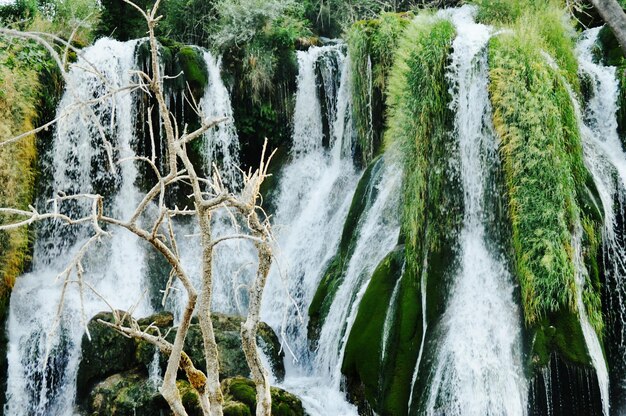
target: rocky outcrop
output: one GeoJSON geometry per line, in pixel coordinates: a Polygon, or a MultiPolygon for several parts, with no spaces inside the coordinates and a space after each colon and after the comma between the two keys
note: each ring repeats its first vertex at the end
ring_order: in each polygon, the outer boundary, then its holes
{"type": "MultiPolygon", "coordinates": [[[[159,393],[156,384],[142,373],[135,371],[131,371],[113,375],[96,384],[90,393],[86,407],[86,415],[126,416],[159,415],[171,415],[168,404],[159,393]]],[[[224,394],[224,416],[253,416],[256,403],[254,382],[244,377],[227,378],[221,383],[224,394]]],[[[272,416],[304,416],[304,411],[300,399],[282,389],[271,387],[272,401],[272,416]]],[[[186,410],[190,416],[198,416],[202,415],[196,391],[185,381],[179,380],[177,384],[186,410]]]]}
{"type": "MultiPolygon", "coordinates": [[[[113,315],[108,312],[102,312],[93,317],[88,325],[90,337],[84,336],[82,342],[82,357],[77,376],[77,400],[87,414],[110,415],[150,415],[169,410],[167,404],[158,392],[155,381],[149,380],[149,370],[157,358],[162,373],[165,369],[167,357],[157,353],[155,347],[145,341],[126,338],[99,321],[113,322],[113,315]]],[[[219,314],[213,314],[213,323],[219,351],[220,375],[226,389],[230,386],[251,386],[254,399],[254,383],[246,378],[250,372],[241,347],[240,326],[244,318],[219,314]],[[233,377],[236,382],[225,382],[233,377]]],[[[280,380],[284,377],[283,353],[277,336],[267,324],[261,323],[258,332],[257,342],[267,358],[275,377],[280,380]]],[[[185,343],[185,350],[199,370],[205,371],[202,338],[199,324],[193,319],[185,343]]],[[[159,331],[172,342],[176,334],[173,315],[167,311],[137,321],[143,330],[151,325],[153,332],[159,331]]],[[[299,398],[274,388],[271,394],[277,397],[277,415],[303,415],[299,398]]],[[[201,414],[197,404],[197,398],[181,371],[179,382],[185,405],[191,414],[201,414]]],[[[254,405],[247,413],[240,403],[228,403],[226,414],[239,415],[253,414],[254,405]]],[[[228,400],[240,402],[238,392],[246,389],[235,387],[228,400]]]]}

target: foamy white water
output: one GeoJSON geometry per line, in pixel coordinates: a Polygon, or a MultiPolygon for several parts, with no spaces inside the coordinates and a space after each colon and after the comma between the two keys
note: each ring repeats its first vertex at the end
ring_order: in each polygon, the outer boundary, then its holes
{"type": "MultiPolygon", "coordinates": [[[[107,305],[87,289],[82,301],[76,284],[69,284],[60,317],[56,320],[63,282],[54,278],[67,266],[73,255],[91,234],[88,227],[65,227],[56,222],[43,224],[34,252],[33,271],[19,278],[12,294],[8,324],[9,338],[8,415],[74,415],[75,381],[85,320],[100,311],[108,309],[107,305]],[[83,301],[84,315],[80,306],[83,301]]],[[[103,192],[112,197],[112,205],[105,207],[106,213],[127,221],[140,199],[140,194],[135,186],[138,170],[132,160],[111,168],[103,144],[103,135],[111,144],[113,161],[134,156],[134,112],[133,95],[127,90],[107,98],[107,94],[132,83],[131,71],[135,69],[135,41],[123,43],[108,39],[101,39],[94,45],[86,49],[84,55],[70,70],[68,84],[56,114],[70,113],[57,126],[51,159],[48,168],[53,179],[52,192],[69,194],[103,192]],[[105,97],[101,102],[87,106],[77,105],[97,97],[105,97]],[[94,175],[92,170],[94,165],[105,168],[94,175]]],[[[85,279],[116,308],[128,310],[138,302],[137,314],[150,313],[148,302],[142,302],[144,256],[137,238],[124,230],[114,229],[110,240],[103,241],[84,259],[85,279]]],[[[90,203],[65,203],[60,210],[75,216],[87,213],[90,203]]]]}
{"type": "Polygon", "coordinates": [[[460,238],[460,263],[448,298],[446,310],[442,319],[442,334],[437,344],[435,363],[424,402],[421,406],[425,414],[468,415],[522,415],[526,413],[527,389],[522,363],[519,311],[513,299],[513,279],[501,254],[489,248],[485,227],[497,226],[490,219],[486,204],[486,180],[490,171],[497,163],[497,143],[491,128],[491,110],[487,89],[488,82],[487,47],[492,31],[489,27],[473,22],[474,9],[467,6],[460,9],[447,11],[442,14],[451,18],[457,30],[448,75],[452,85],[452,108],[455,112],[455,132],[460,148],[460,173],[464,197],[464,223],[460,238]]]}

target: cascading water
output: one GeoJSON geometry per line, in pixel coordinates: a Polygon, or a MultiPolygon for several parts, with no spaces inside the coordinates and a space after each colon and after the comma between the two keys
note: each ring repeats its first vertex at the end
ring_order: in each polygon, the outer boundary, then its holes
{"type": "Polygon", "coordinates": [[[203,51],[203,56],[208,72],[208,81],[202,98],[199,104],[200,110],[206,120],[225,118],[226,120],[207,132],[203,140],[205,149],[203,153],[207,170],[213,164],[219,162],[220,173],[227,184],[234,186],[239,178],[239,140],[234,125],[233,111],[231,106],[230,97],[221,77],[221,58],[217,58],[207,51],[203,51]]]}
{"type": "MultiPolygon", "coordinates": [[[[606,278],[613,288],[608,297],[611,320],[618,321],[617,330],[622,332],[614,336],[621,363],[615,366],[623,369],[626,362],[626,341],[623,336],[626,322],[626,243],[623,239],[624,232],[623,211],[626,201],[626,156],[617,132],[617,100],[619,88],[615,68],[604,66],[595,62],[593,51],[601,28],[594,28],[584,32],[577,46],[579,69],[583,77],[587,77],[590,89],[590,97],[583,115],[573,99],[579,117],[583,142],[585,162],[593,178],[604,208],[603,250],[606,278]]],[[[604,415],[608,414],[608,376],[601,346],[593,344],[595,348],[591,351],[598,374],[602,397],[604,415]]],[[[626,382],[626,378],[622,375],[616,378],[623,384],[626,382]]]]}
{"type": "MultiPolygon", "coordinates": [[[[199,105],[202,114],[207,121],[223,118],[226,120],[207,132],[202,139],[204,170],[207,174],[212,171],[213,164],[219,167],[220,174],[226,186],[233,191],[237,190],[240,182],[239,161],[239,142],[234,123],[233,112],[228,91],[221,78],[221,59],[214,57],[209,51],[202,51],[208,74],[208,81],[199,105]]],[[[246,286],[252,280],[257,262],[256,251],[249,240],[228,240],[216,246],[213,255],[214,288],[213,301],[213,311],[234,314],[245,314],[247,302],[245,298],[246,286]]],[[[178,239],[183,263],[196,285],[200,287],[202,262],[197,261],[202,255],[196,221],[192,225],[182,226],[178,239]]],[[[213,217],[213,234],[216,238],[238,233],[229,214],[223,210],[217,210],[213,217]]],[[[185,291],[180,288],[173,297],[175,301],[172,307],[176,313],[182,312],[185,291]]]]}
{"type": "MultiPolygon", "coordinates": [[[[19,278],[12,294],[8,326],[9,338],[9,369],[7,413],[13,415],[69,415],[74,413],[75,382],[85,321],[99,311],[108,309],[107,305],[87,289],[81,297],[76,283],[68,284],[58,317],[57,310],[64,284],[63,279],[55,279],[67,266],[78,249],[89,237],[88,227],[68,227],[55,220],[42,225],[34,251],[33,271],[19,278]]],[[[102,39],[85,51],[83,57],[71,68],[67,87],[58,109],[58,115],[68,114],[58,122],[50,163],[46,168],[53,179],[52,190],[55,194],[100,193],[110,196],[112,203],[104,209],[118,218],[128,219],[141,198],[135,185],[138,172],[132,159],[112,167],[104,150],[104,138],[111,143],[111,159],[116,160],[134,156],[134,115],[133,94],[128,90],[108,96],[112,92],[132,84],[131,71],[135,69],[135,41],[122,43],[108,39],[102,39]],[[96,103],[82,104],[98,99],[96,103]]],[[[144,255],[137,239],[127,231],[111,229],[112,239],[100,243],[84,260],[85,280],[115,307],[128,310],[142,298],[144,255]]],[[[74,216],[86,215],[91,205],[71,201],[60,205],[59,211],[74,216]]],[[[150,311],[145,302],[139,302],[136,312],[144,315],[150,311]]],[[[50,208],[43,200],[40,204],[50,208]]]]}
{"type": "Polygon", "coordinates": [[[494,241],[490,241],[485,229],[496,226],[493,222],[493,214],[489,212],[487,202],[490,197],[487,180],[490,170],[497,166],[497,143],[491,127],[491,111],[488,94],[487,44],[491,35],[491,28],[473,22],[473,8],[464,7],[448,13],[457,29],[457,36],[454,41],[449,72],[453,98],[452,106],[456,114],[454,131],[460,146],[460,167],[465,206],[464,223],[459,244],[460,259],[455,279],[448,296],[447,308],[442,320],[442,331],[428,388],[422,405],[424,414],[469,415],[520,415],[526,412],[527,388],[522,365],[519,311],[513,299],[514,285],[504,257],[494,241]]]}
{"type": "Polygon", "coordinates": [[[400,230],[399,213],[399,206],[402,174],[398,164],[382,159],[383,167],[370,184],[371,192],[377,193],[370,206],[366,207],[366,214],[357,227],[358,239],[354,251],[343,276],[342,282],[336,294],[321,331],[315,365],[316,370],[322,373],[338,390],[341,379],[341,366],[348,335],[356,317],[358,306],[376,267],[397,244],[400,230]]]}
{"type": "Polygon", "coordinates": [[[328,63],[330,58],[322,59],[326,54],[340,61],[343,68],[346,59],[340,46],[334,45],[311,49],[307,52],[298,52],[300,70],[294,118],[293,159],[281,172],[276,214],[274,223],[278,247],[278,259],[273,266],[264,298],[263,319],[276,328],[282,328],[288,345],[297,357],[305,356],[308,349],[305,332],[299,319],[305,319],[306,309],[324,270],[325,265],[336,251],[340,236],[337,230],[342,228],[358,178],[350,157],[342,152],[343,140],[350,140],[350,133],[344,134],[343,124],[348,128],[352,121],[345,122],[343,118],[348,117],[346,84],[342,82],[337,95],[338,107],[342,108],[341,113],[333,121],[334,127],[341,127],[330,149],[325,149],[322,145],[324,135],[321,106],[317,90],[316,66],[328,63]],[[287,297],[287,292],[296,304],[296,308],[287,297]],[[284,317],[293,321],[283,322],[284,317]]]}
{"type": "MultiPolygon", "coordinates": [[[[323,381],[307,377],[312,372],[306,333],[307,309],[327,264],[337,249],[342,229],[358,179],[350,154],[352,135],[351,109],[349,102],[349,60],[345,55],[343,45],[330,45],[322,47],[314,47],[305,52],[298,52],[299,71],[294,118],[294,132],[291,162],[281,171],[274,228],[278,244],[277,259],[273,265],[264,296],[262,318],[282,334],[286,348],[293,352],[294,366],[288,368],[285,385],[288,389],[297,388],[310,412],[324,414],[346,414],[351,408],[340,393],[324,389],[323,381]],[[324,147],[324,125],[318,85],[323,88],[329,126],[328,149],[324,147]],[[322,394],[332,394],[333,400],[327,400],[322,394]]],[[[287,365],[292,360],[288,352],[287,365]]]]}

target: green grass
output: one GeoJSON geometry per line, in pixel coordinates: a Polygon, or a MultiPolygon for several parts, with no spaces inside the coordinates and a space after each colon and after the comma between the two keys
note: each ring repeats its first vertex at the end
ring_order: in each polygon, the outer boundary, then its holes
{"type": "MultiPolygon", "coordinates": [[[[38,67],[35,63],[44,58],[39,49],[31,44],[15,43],[10,47],[5,39],[0,38],[0,141],[6,140],[34,128],[37,122],[37,104],[39,97],[38,67]]],[[[37,172],[36,167],[37,150],[34,136],[28,136],[16,143],[0,147],[0,181],[3,185],[0,189],[0,206],[28,210],[28,205],[32,203],[37,172]]],[[[6,305],[11,288],[29,260],[30,233],[27,226],[17,229],[0,233],[0,318],[6,305]]],[[[13,216],[0,216],[0,223],[14,221],[21,219],[13,216]]]]}
{"type": "Polygon", "coordinates": [[[394,63],[389,74],[387,88],[387,128],[385,132],[385,146],[401,155],[404,167],[402,219],[402,233],[405,243],[406,268],[401,284],[389,340],[390,349],[380,383],[383,399],[376,410],[383,414],[406,414],[412,377],[422,336],[422,315],[420,293],[422,273],[427,273],[428,305],[427,313],[429,321],[441,313],[445,299],[445,273],[455,233],[460,224],[459,196],[453,177],[449,171],[449,159],[454,149],[450,147],[449,133],[452,125],[453,115],[449,108],[450,97],[446,76],[447,61],[455,31],[451,22],[424,15],[412,20],[399,40],[394,63]],[[428,263],[428,270],[423,269],[425,258],[428,263]]]}
{"type": "MultiPolygon", "coordinates": [[[[576,313],[576,291],[572,238],[573,231],[579,220],[584,226],[585,259],[590,270],[590,280],[597,280],[598,268],[594,264],[598,248],[597,233],[602,222],[591,178],[584,165],[578,124],[568,92],[563,82],[572,68],[561,71],[552,69],[541,52],[542,39],[539,32],[527,29],[500,35],[491,40],[489,57],[491,82],[490,87],[494,124],[501,141],[500,146],[508,194],[516,272],[521,288],[524,316],[529,325],[535,324],[550,314],[566,311],[576,313]]],[[[592,323],[599,333],[603,327],[598,293],[592,287],[585,296],[592,323]]],[[[561,57],[569,55],[563,51],[561,57]]]]}
{"type": "Polygon", "coordinates": [[[351,73],[353,112],[361,161],[364,165],[370,162],[379,150],[383,119],[383,93],[386,89],[387,79],[399,38],[410,21],[411,14],[384,13],[377,19],[359,21],[352,25],[347,34],[347,40],[349,52],[351,59],[351,73]],[[370,121],[370,112],[374,119],[370,121]],[[370,82],[372,90],[370,98],[370,82]]]}

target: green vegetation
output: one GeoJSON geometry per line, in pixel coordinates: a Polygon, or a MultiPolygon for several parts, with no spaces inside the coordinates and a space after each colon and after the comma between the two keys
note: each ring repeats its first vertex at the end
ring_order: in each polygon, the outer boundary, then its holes
{"type": "Polygon", "coordinates": [[[451,23],[428,15],[422,15],[411,21],[397,41],[395,59],[386,82],[388,115],[385,144],[391,153],[399,156],[404,165],[402,232],[405,243],[404,256],[393,254],[379,266],[365,296],[350,338],[343,370],[349,377],[350,392],[359,403],[366,401],[378,414],[406,414],[413,372],[422,338],[421,277],[426,277],[428,298],[428,319],[435,319],[442,312],[445,299],[445,275],[454,244],[454,235],[460,224],[460,198],[454,176],[449,173],[449,160],[455,150],[447,140],[453,118],[448,106],[450,99],[445,75],[448,55],[455,32],[451,23]],[[386,317],[386,313],[376,314],[381,319],[372,319],[371,310],[387,310],[392,289],[400,274],[399,266],[402,257],[406,258],[406,265],[399,288],[398,297],[391,316],[386,317]],[[380,362],[380,350],[372,345],[379,345],[385,318],[392,320],[384,362],[380,362]],[[368,356],[367,364],[355,355],[356,348],[367,341],[375,358],[368,356]],[[366,311],[370,321],[366,323],[363,318],[366,311]]]}
{"type": "MultiPolygon", "coordinates": [[[[384,330],[386,319],[392,319],[394,305],[392,296],[395,286],[402,275],[404,260],[404,247],[400,246],[382,260],[375,271],[359,306],[359,311],[350,332],[346,346],[342,368],[342,373],[346,375],[353,391],[360,391],[359,386],[363,386],[364,397],[369,404],[378,409],[383,398],[381,387],[378,383],[383,379],[379,376],[384,373],[382,351],[384,342],[388,351],[395,348],[384,340],[384,330]]],[[[356,397],[357,404],[363,398],[356,397]]]]}
{"type": "MultiPolygon", "coordinates": [[[[7,44],[0,40],[0,56],[3,62],[0,66],[0,114],[3,121],[0,125],[0,140],[7,140],[23,132],[34,129],[36,114],[35,104],[38,85],[36,73],[22,66],[16,68],[15,56],[9,56],[6,49],[7,44]]],[[[0,190],[0,200],[7,205],[21,209],[27,209],[32,202],[36,173],[34,165],[37,154],[34,135],[12,145],[0,147],[0,178],[5,185],[0,190]]],[[[2,275],[0,282],[0,299],[3,304],[7,301],[7,295],[28,259],[29,234],[26,227],[6,232],[0,232],[0,271],[2,275]]],[[[12,220],[6,217],[0,217],[3,222],[12,220]]]]}
{"type": "MultiPolygon", "coordinates": [[[[256,406],[256,394],[254,382],[243,377],[228,378],[222,382],[222,389],[224,396],[225,403],[224,416],[234,416],[255,414],[256,406]],[[245,407],[235,404],[237,403],[245,405],[245,407]]],[[[275,416],[304,416],[304,411],[301,401],[296,396],[276,387],[271,387],[270,391],[272,399],[272,408],[271,413],[275,416]]]]}
{"type": "Polygon", "coordinates": [[[387,77],[393,62],[393,56],[399,37],[410,21],[412,14],[408,13],[404,14],[384,13],[377,19],[359,21],[350,28],[347,34],[348,48],[351,60],[351,71],[353,112],[358,142],[357,153],[364,165],[370,162],[378,151],[382,134],[384,119],[384,93],[386,89],[387,77]]]}
{"type": "Polygon", "coordinates": [[[406,414],[413,372],[422,339],[422,314],[426,313],[428,322],[434,322],[443,311],[445,300],[446,271],[450,264],[455,239],[461,223],[461,196],[449,163],[456,151],[449,139],[453,116],[449,108],[450,97],[446,76],[447,61],[455,31],[450,22],[423,16],[414,20],[407,28],[399,43],[395,62],[389,77],[387,95],[389,113],[385,138],[387,147],[398,150],[403,157],[405,169],[403,196],[402,233],[405,239],[406,255],[406,269],[400,285],[400,291],[389,341],[390,349],[382,388],[385,399],[380,410],[385,414],[406,414]],[[421,310],[422,277],[426,285],[428,302],[426,311],[421,310]]]}
{"type": "Polygon", "coordinates": [[[384,160],[380,157],[373,161],[363,174],[357,186],[343,229],[338,251],[329,264],[312,300],[308,311],[310,319],[308,325],[309,340],[314,344],[316,343],[322,326],[333,301],[334,297],[342,282],[357,242],[359,234],[359,223],[366,210],[372,203],[376,195],[375,183],[382,171],[384,160]]]}
{"type": "Polygon", "coordinates": [[[566,310],[548,314],[535,324],[530,332],[531,336],[531,348],[532,352],[531,361],[532,366],[536,368],[545,367],[550,364],[551,354],[556,351],[560,354],[562,358],[568,362],[584,366],[592,366],[580,323],[577,314],[566,310]]]}
{"type": "Polygon", "coordinates": [[[493,107],[494,126],[501,140],[500,148],[509,203],[515,273],[520,283],[523,310],[531,341],[531,365],[546,366],[553,351],[569,362],[587,366],[590,362],[580,325],[576,302],[577,292],[574,237],[580,227],[583,259],[587,273],[583,299],[590,321],[602,340],[603,324],[601,297],[600,268],[597,261],[602,220],[601,204],[592,179],[584,164],[578,122],[567,85],[571,86],[574,99],[578,99],[581,90],[570,27],[565,26],[564,13],[552,3],[542,6],[534,6],[521,12],[508,26],[512,31],[494,37],[490,43],[490,95],[493,107]],[[544,49],[555,60],[556,68],[544,54],[544,49]]]}
{"type": "MultiPolygon", "coordinates": [[[[578,126],[569,94],[558,73],[552,68],[541,53],[541,39],[537,39],[537,32],[526,30],[513,35],[507,34],[496,37],[490,42],[490,93],[494,109],[494,125],[502,140],[501,149],[509,196],[516,270],[522,291],[522,302],[527,323],[531,324],[539,320],[549,312],[556,312],[562,309],[575,311],[576,286],[574,276],[572,234],[583,208],[583,223],[591,221],[585,229],[588,240],[595,240],[594,231],[600,224],[592,209],[598,205],[589,199],[589,195],[594,195],[595,190],[586,189],[592,182],[584,166],[578,126]]],[[[600,332],[602,325],[600,311],[590,310],[595,328],[600,332]]],[[[595,253],[588,253],[588,258],[595,258],[595,253]]]]}
{"type": "Polygon", "coordinates": [[[578,67],[576,57],[574,53],[575,39],[574,25],[562,4],[561,0],[474,0],[479,7],[476,21],[505,28],[528,37],[527,41],[537,42],[532,45],[537,51],[544,50],[553,58],[575,92],[579,92],[578,67]]]}

